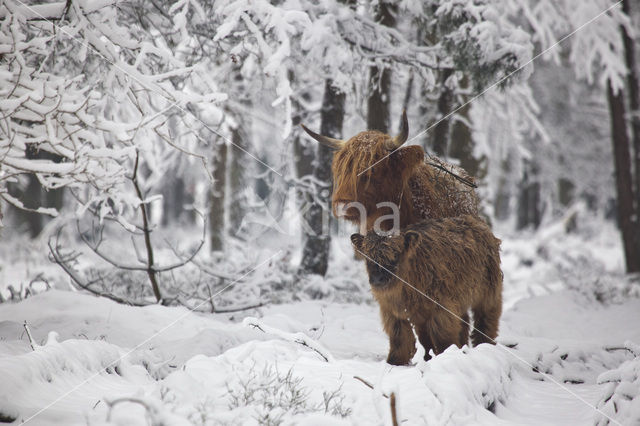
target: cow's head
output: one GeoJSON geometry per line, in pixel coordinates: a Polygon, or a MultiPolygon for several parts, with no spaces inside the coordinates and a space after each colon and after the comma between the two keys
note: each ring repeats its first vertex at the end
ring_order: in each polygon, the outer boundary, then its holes
{"type": "Polygon", "coordinates": [[[351,203],[357,202],[364,207],[369,215],[376,210],[378,203],[387,202],[398,203],[409,178],[414,168],[423,161],[424,151],[420,146],[401,147],[407,141],[409,132],[406,112],[403,111],[401,130],[397,136],[391,136],[378,131],[364,131],[345,141],[320,135],[303,126],[304,130],[315,140],[335,150],[332,167],[333,181],[332,209],[335,216],[357,223],[361,221],[361,212],[355,207],[345,208],[351,203]]]}

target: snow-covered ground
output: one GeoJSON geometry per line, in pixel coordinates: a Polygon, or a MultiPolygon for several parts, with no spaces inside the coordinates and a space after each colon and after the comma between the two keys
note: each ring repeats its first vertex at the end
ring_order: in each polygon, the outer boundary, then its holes
{"type": "MultiPolygon", "coordinates": [[[[365,296],[362,303],[339,303],[336,298],[276,304],[234,314],[196,314],[179,307],[132,307],[80,293],[55,289],[39,293],[20,302],[0,304],[0,420],[31,424],[117,424],[121,425],[172,424],[216,425],[221,424],[392,424],[390,395],[394,393],[399,424],[476,424],[583,425],[611,419],[612,424],[636,424],[640,419],[640,300],[636,285],[620,274],[622,259],[615,229],[610,224],[600,223],[580,234],[568,234],[551,226],[536,234],[502,235],[505,279],[505,311],[502,318],[499,345],[460,349],[453,347],[426,363],[420,347],[410,367],[392,367],[384,362],[388,344],[374,303],[365,296]],[[38,346],[31,348],[23,325],[25,320],[38,346]]],[[[348,263],[365,279],[362,265],[344,256],[337,256],[327,282],[338,281],[348,263]]]]}

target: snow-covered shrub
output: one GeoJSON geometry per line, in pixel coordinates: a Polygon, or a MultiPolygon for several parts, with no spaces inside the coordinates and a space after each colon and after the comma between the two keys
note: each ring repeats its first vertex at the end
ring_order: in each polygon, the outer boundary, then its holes
{"type": "Polygon", "coordinates": [[[460,349],[452,346],[428,362],[419,365],[425,383],[431,394],[429,398],[433,401],[427,424],[443,424],[449,422],[464,424],[478,423],[479,419],[493,411],[496,405],[506,401],[516,368],[519,364],[518,359],[508,353],[509,349],[486,344],[482,344],[472,349],[467,347],[460,349]]]}
{"type": "MultiPolygon", "coordinates": [[[[126,205],[137,206],[140,201],[122,186],[135,152],[139,150],[146,151],[150,158],[174,149],[162,144],[151,146],[159,134],[167,134],[167,119],[161,111],[189,103],[210,104],[224,97],[212,91],[212,85],[206,86],[205,95],[194,90],[187,93],[174,86],[181,81],[208,81],[207,74],[195,67],[186,66],[163,41],[161,36],[142,29],[137,18],[131,18],[129,9],[145,5],[119,5],[85,0],[27,5],[20,1],[8,0],[0,2],[0,109],[4,120],[0,130],[0,197],[17,207],[24,207],[20,197],[8,194],[6,185],[28,174],[35,175],[42,186],[48,189],[69,187],[81,204],[79,213],[94,208],[102,220],[108,213],[118,216],[126,205]],[[43,152],[49,156],[38,157],[43,152]]],[[[54,209],[37,209],[40,212],[55,216],[59,213],[54,209]]]]}
{"type": "MultiPolygon", "coordinates": [[[[616,225],[581,207],[569,232],[567,226],[567,216],[573,217],[573,213],[553,222],[546,223],[537,231],[524,231],[505,239],[502,249],[502,265],[505,276],[505,282],[522,282],[530,294],[548,293],[563,289],[569,289],[582,294],[589,300],[604,303],[620,303],[631,297],[640,297],[640,290],[637,284],[638,277],[624,275],[622,261],[623,257],[621,243],[616,225]]],[[[505,293],[510,290],[509,286],[505,286],[505,293]]]]}
{"type": "Polygon", "coordinates": [[[254,365],[244,377],[238,377],[238,381],[232,386],[227,386],[229,397],[229,409],[233,410],[238,408],[251,407],[254,411],[254,418],[262,425],[278,425],[283,423],[285,416],[320,412],[345,418],[351,414],[351,409],[344,405],[345,396],[341,392],[340,388],[332,392],[323,392],[323,402],[315,404],[309,401],[310,390],[304,386],[302,377],[294,377],[291,369],[285,374],[279,372],[277,366],[266,365],[261,371],[257,371],[254,365]]]}
{"type": "Polygon", "coordinates": [[[606,425],[610,424],[612,420],[617,424],[626,424],[628,425],[640,423],[640,346],[631,342],[626,342],[623,348],[632,354],[633,358],[623,363],[618,367],[612,370],[600,374],[597,379],[598,383],[606,385],[605,391],[596,407],[602,412],[596,416],[595,425],[606,425]]]}

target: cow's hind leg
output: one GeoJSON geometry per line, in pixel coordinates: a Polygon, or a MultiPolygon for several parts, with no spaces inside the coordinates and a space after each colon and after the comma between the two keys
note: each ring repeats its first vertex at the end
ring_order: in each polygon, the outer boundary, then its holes
{"type": "Polygon", "coordinates": [[[474,327],[471,337],[474,346],[485,343],[495,344],[495,340],[498,334],[499,320],[501,315],[502,307],[501,298],[497,297],[490,300],[485,300],[473,307],[474,327]]]}
{"type": "Polygon", "coordinates": [[[461,347],[469,343],[469,334],[470,326],[469,328],[470,320],[468,311],[465,311],[460,317],[459,321],[461,322],[461,330],[460,330],[458,346],[461,347]]]}
{"type": "Polygon", "coordinates": [[[427,361],[431,360],[430,350],[433,349],[434,353],[438,353],[432,341],[431,336],[431,330],[429,322],[424,322],[416,325],[416,333],[418,337],[419,342],[425,348],[424,360],[427,361]]]}

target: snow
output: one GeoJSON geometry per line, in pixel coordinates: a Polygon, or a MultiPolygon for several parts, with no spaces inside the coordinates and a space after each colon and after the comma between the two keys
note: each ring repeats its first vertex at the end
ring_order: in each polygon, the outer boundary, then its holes
{"type": "MultiPolygon", "coordinates": [[[[311,424],[391,424],[389,395],[396,395],[398,419],[405,424],[573,425],[603,422],[609,417],[622,424],[631,424],[640,419],[638,407],[640,320],[640,297],[599,300],[563,281],[560,265],[569,261],[578,249],[580,235],[559,235],[552,225],[533,235],[499,235],[504,240],[505,304],[497,346],[450,348],[428,362],[422,361],[423,349],[419,347],[411,365],[397,368],[386,364],[387,338],[381,328],[377,307],[368,295],[360,302],[343,303],[328,299],[281,303],[231,315],[192,313],[185,308],[160,306],[132,307],[77,292],[51,289],[17,302],[0,304],[0,415],[33,424],[163,424],[311,424]],[[33,351],[22,326],[26,320],[36,345],[33,351]],[[568,253],[561,260],[558,252],[568,253]]],[[[615,274],[620,248],[607,226],[600,226],[601,233],[592,235],[588,255],[598,253],[611,274],[615,274]]],[[[345,277],[344,269],[360,268],[360,264],[341,253],[333,259],[327,284],[345,277]]]]}
{"type": "MultiPolygon", "coordinates": [[[[13,227],[15,210],[7,208],[0,250],[0,422],[76,425],[217,424],[391,424],[390,395],[394,395],[401,424],[640,424],[640,285],[637,277],[626,276],[618,231],[612,222],[587,216],[609,211],[613,186],[603,87],[623,88],[627,72],[620,37],[621,26],[632,32],[632,22],[617,5],[604,1],[399,0],[396,28],[374,22],[370,2],[356,2],[236,0],[232,2],[177,0],[164,14],[155,2],[116,2],[112,0],[77,0],[25,5],[21,0],[0,1],[0,143],[0,198],[17,207],[26,196],[9,194],[7,183],[22,192],[26,175],[35,176],[44,189],[70,188],[78,203],[60,208],[32,207],[52,219],[38,238],[27,241],[13,227]],[[545,162],[539,173],[543,199],[554,197],[559,179],[575,182],[575,199],[594,197],[590,206],[549,201],[539,231],[511,232],[509,224],[495,220],[495,233],[503,240],[504,306],[498,346],[450,348],[426,363],[420,347],[410,366],[393,367],[385,363],[388,345],[361,261],[356,260],[343,228],[332,232],[332,259],[327,277],[297,277],[301,223],[295,195],[309,180],[293,178],[290,154],[294,115],[312,123],[320,109],[318,91],[327,79],[347,95],[345,135],[362,126],[363,104],[369,92],[368,68],[388,64],[393,71],[393,93],[418,76],[416,87],[408,86],[406,108],[440,90],[442,68],[461,69],[444,82],[456,99],[474,100],[471,112],[451,116],[472,129],[476,158],[485,157],[488,176],[479,191],[487,204],[500,195],[513,196],[527,161],[545,162]],[[148,202],[153,220],[162,216],[159,198],[168,176],[186,179],[185,189],[204,200],[217,135],[229,142],[229,129],[247,132],[238,148],[282,178],[259,173],[272,193],[246,217],[224,255],[198,258],[197,268],[177,270],[172,278],[182,304],[201,307],[255,306],[232,314],[193,312],[183,306],[129,306],[80,292],[58,266],[46,260],[47,239],[74,216],[84,226],[91,216],[134,232],[139,205],[148,202]],[[559,69],[539,69],[528,83],[534,51],[547,51],[560,40],[564,42],[541,57],[555,60],[559,69]],[[210,305],[199,292],[211,283],[224,293],[210,305]],[[136,196],[130,185],[133,158],[142,160],[136,196]],[[510,86],[473,96],[519,70],[510,86]],[[196,174],[193,161],[205,168],[196,174]]],[[[130,237],[108,232],[110,241],[103,245],[107,259],[140,258],[136,245],[125,249],[130,237]]],[[[145,298],[145,288],[127,274],[105,274],[105,285],[145,298]]],[[[84,252],[64,230],[69,250],[78,250],[78,272],[100,273],[97,256],[84,252]]],[[[154,238],[178,233],[178,242],[193,241],[192,230],[158,228],[154,238]]],[[[179,254],[158,248],[155,266],[171,264],[179,254]]],[[[425,134],[430,117],[420,111],[412,140],[425,134]]],[[[244,159],[246,185],[250,189],[259,172],[244,159]]],[[[205,210],[202,199],[189,208],[205,210]]],[[[488,215],[506,221],[510,213],[488,215]]],[[[392,110],[401,106],[393,94],[392,110]]],[[[311,186],[327,192],[321,181],[311,186]]]]}
{"type": "MultiPolygon", "coordinates": [[[[17,413],[25,420],[52,402],[56,403],[36,416],[38,423],[84,424],[86,418],[104,422],[109,411],[105,401],[135,396],[182,419],[193,421],[200,409],[211,418],[250,422],[263,407],[257,402],[230,409],[230,391],[252,393],[261,388],[250,389],[254,381],[274,379],[266,371],[274,367],[282,376],[290,372],[308,392],[307,408],[322,403],[322,392],[340,391],[345,396],[343,404],[353,410],[348,423],[377,424],[389,419],[385,396],[395,391],[400,418],[409,422],[476,424],[580,424],[594,419],[595,411],[554,383],[531,371],[527,363],[539,366],[555,364],[548,358],[558,349],[590,357],[599,356],[611,365],[584,372],[585,384],[563,384],[593,406],[603,391],[606,368],[622,368],[633,359],[624,353],[602,353],[605,345],[623,344],[622,338],[640,342],[640,330],[632,325],[640,322],[640,300],[598,309],[568,292],[519,301],[503,318],[501,340],[510,345],[518,341],[516,349],[483,345],[477,348],[451,348],[426,364],[417,353],[414,366],[392,367],[384,363],[386,339],[379,326],[375,306],[310,301],[269,307],[262,312],[267,335],[237,323],[230,323],[217,316],[190,315],[146,343],[146,338],[183,315],[184,309],[153,306],[143,308],[129,307],[86,295],[52,290],[15,304],[0,307],[1,371],[5,372],[0,391],[0,413],[17,413]],[[319,342],[336,358],[328,363],[313,350],[287,339],[271,338],[265,323],[278,330],[303,332],[306,339],[319,342]],[[47,343],[32,352],[20,329],[22,320],[28,321],[37,342],[42,342],[48,330],[58,330],[60,343],[47,343]],[[353,377],[359,376],[378,387],[374,392],[353,377]],[[546,321],[531,323],[542,311],[548,313],[546,321]],[[55,400],[70,391],[60,402],[55,400]]],[[[143,425],[146,411],[136,404],[125,403],[113,407],[112,423],[130,421],[143,425]]],[[[577,368],[570,355],[551,372],[555,380],[561,380],[566,369],[577,368]]],[[[300,417],[305,422],[344,422],[341,417],[316,412],[314,418],[300,417]]],[[[624,392],[623,381],[616,392],[624,392]]]]}

